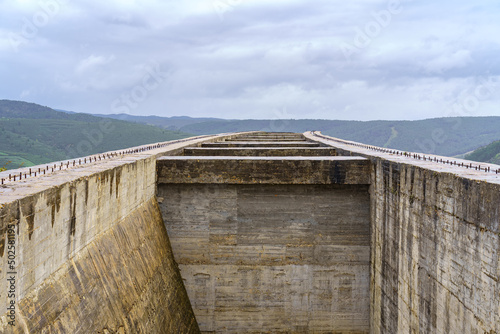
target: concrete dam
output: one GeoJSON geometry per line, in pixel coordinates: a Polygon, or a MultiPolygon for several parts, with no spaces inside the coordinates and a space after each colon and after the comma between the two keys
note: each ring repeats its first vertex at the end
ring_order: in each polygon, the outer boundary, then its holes
{"type": "Polygon", "coordinates": [[[294,133],[246,132],[197,137],[127,149],[84,158],[0,173],[0,333],[459,333],[500,333],[500,166],[438,156],[392,150],[325,136],[318,132],[294,133]]]}

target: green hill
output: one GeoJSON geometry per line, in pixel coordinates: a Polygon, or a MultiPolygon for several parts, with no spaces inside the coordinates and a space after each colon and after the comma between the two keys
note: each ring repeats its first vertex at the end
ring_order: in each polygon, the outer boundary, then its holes
{"type": "MultiPolygon", "coordinates": [[[[187,137],[191,134],[212,134],[243,131],[279,131],[302,132],[310,130],[319,130],[328,135],[348,140],[407,151],[411,151],[448,156],[460,156],[500,139],[500,117],[478,117],[440,118],[412,121],[351,121],[329,120],[229,120],[213,118],[172,117],[119,115],[95,115],[58,111],[35,104],[23,102],[0,100],[0,167],[8,161],[13,161],[8,167],[15,168],[21,164],[30,165],[54,161],[149,143],[187,137]]],[[[481,158],[469,158],[480,161],[487,161],[481,158]]]]}
{"type": "Polygon", "coordinates": [[[108,115],[100,114],[93,114],[96,116],[110,118],[127,121],[140,123],[157,126],[170,130],[177,130],[184,126],[185,126],[202,122],[225,122],[228,120],[216,118],[193,118],[185,116],[164,117],[156,116],[137,116],[125,114],[106,114],[108,115]]]}
{"type": "Polygon", "coordinates": [[[89,114],[71,113],[65,113],[35,104],[16,101],[0,100],[0,168],[9,162],[7,168],[17,168],[22,165],[29,166],[88,155],[146,144],[188,137],[192,135],[176,131],[169,131],[158,127],[129,122],[98,117],[89,114]]]}
{"type": "Polygon", "coordinates": [[[486,146],[480,148],[466,155],[465,158],[469,160],[499,164],[500,166],[500,140],[493,142],[486,146]]]}

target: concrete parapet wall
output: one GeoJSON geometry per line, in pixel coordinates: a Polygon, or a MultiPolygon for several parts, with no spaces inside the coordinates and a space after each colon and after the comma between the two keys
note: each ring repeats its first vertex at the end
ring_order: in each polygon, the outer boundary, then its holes
{"type": "Polygon", "coordinates": [[[319,144],[312,142],[300,141],[294,142],[296,141],[287,141],[283,142],[275,141],[263,141],[259,142],[247,141],[228,141],[226,142],[220,142],[203,144],[202,147],[212,147],[216,148],[229,147],[318,147],[319,144]]]}
{"type": "Polygon", "coordinates": [[[370,163],[368,159],[352,157],[228,157],[197,157],[176,156],[158,158],[158,183],[214,183],[237,184],[253,183],[264,184],[370,184],[370,163]]]}
{"type": "MultiPolygon", "coordinates": [[[[156,160],[158,156],[179,153],[183,147],[198,144],[204,140],[192,140],[145,152],[127,155],[61,171],[48,175],[10,183],[0,188],[0,285],[0,308],[3,314],[13,300],[16,306],[15,327],[9,325],[9,318],[5,315],[0,318],[0,333],[36,333],[40,332],[99,333],[165,333],[166,328],[185,333],[197,331],[197,326],[181,280],[172,256],[168,238],[156,204],[156,160]],[[7,277],[15,277],[13,286],[15,297],[9,296],[7,277]],[[15,255],[9,248],[9,232],[14,232],[10,240],[15,249],[15,255]],[[9,269],[9,255],[14,258],[15,266],[9,269]]],[[[211,141],[219,137],[204,138],[211,141]]]]}
{"type": "Polygon", "coordinates": [[[334,146],[339,154],[364,156],[372,161],[371,214],[372,245],[371,264],[371,333],[500,333],[500,177],[494,173],[414,159],[357,147],[340,140],[331,141],[306,134],[310,138],[334,146]]]}
{"type": "Polygon", "coordinates": [[[321,148],[317,147],[309,148],[295,148],[292,147],[288,148],[185,148],[182,155],[189,156],[335,156],[336,154],[335,150],[331,148],[321,148]]]}
{"type": "Polygon", "coordinates": [[[238,140],[276,140],[280,141],[285,140],[305,140],[305,136],[299,133],[280,133],[270,132],[272,133],[266,132],[256,132],[251,134],[243,135],[238,136],[238,140]]]}

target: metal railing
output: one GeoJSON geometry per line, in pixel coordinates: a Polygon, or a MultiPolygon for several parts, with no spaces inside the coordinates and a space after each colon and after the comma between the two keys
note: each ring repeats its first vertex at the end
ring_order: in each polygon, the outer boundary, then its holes
{"type": "Polygon", "coordinates": [[[500,174],[500,168],[496,169],[492,169],[491,166],[481,166],[481,164],[475,164],[471,162],[453,160],[431,155],[425,155],[420,153],[416,153],[403,151],[392,149],[388,149],[375,146],[358,143],[344,140],[323,135],[318,131],[312,131],[310,132],[313,136],[332,141],[337,142],[343,144],[349,145],[382,153],[390,154],[399,156],[403,156],[409,158],[417,160],[426,161],[460,167],[473,170],[482,171],[490,173],[500,174]]]}
{"type": "MultiPolygon", "coordinates": [[[[9,182],[19,181],[25,179],[44,175],[52,173],[56,171],[66,170],[71,168],[88,164],[108,159],[108,160],[130,154],[140,153],[180,143],[204,138],[213,136],[211,135],[204,135],[200,136],[192,137],[149,145],[140,146],[127,149],[98,154],[66,161],[55,163],[47,164],[43,167],[42,165],[25,169],[15,173],[9,173],[8,176],[0,178],[0,185],[3,185],[9,182]]],[[[1,174],[5,174],[8,172],[4,172],[1,174]]]]}

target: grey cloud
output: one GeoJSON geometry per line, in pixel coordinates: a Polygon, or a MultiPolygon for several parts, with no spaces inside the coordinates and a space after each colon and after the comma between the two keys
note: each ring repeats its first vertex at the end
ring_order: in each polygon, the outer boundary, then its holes
{"type": "MultiPolygon", "coordinates": [[[[492,1],[473,3],[462,1],[395,1],[401,10],[385,18],[391,1],[313,1],[242,2],[224,13],[222,20],[210,1],[163,2],[150,0],[139,3],[94,2],[69,3],[17,51],[5,49],[10,33],[20,33],[24,19],[32,17],[39,7],[0,6],[0,76],[9,80],[2,83],[3,98],[24,99],[63,109],[104,113],[113,112],[113,102],[140,90],[148,76],[147,65],[156,63],[167,75],[155,89],[147,90],[146,98],[127,110],[134,114],[183,115],[235,118],[275,118],[283,109],[291,118],[392,119],[412,119],[443,116],[450,103],[475,87],[479,79],[498,75],[499,28],[496,21],[499,5],[492,1]],[[353,46],[353,53],[347,57],[343,45],[353,46]]],[[[500,98],[493,93],[475,112],[479,114],[500,114],[490,106],[500,98]]]]}

